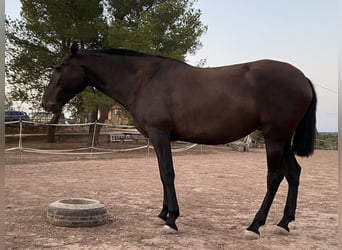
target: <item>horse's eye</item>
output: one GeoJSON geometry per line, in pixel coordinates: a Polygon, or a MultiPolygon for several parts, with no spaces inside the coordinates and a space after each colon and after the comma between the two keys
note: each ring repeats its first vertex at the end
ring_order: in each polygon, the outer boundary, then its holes
{"type": "Polygon", "coordinates": [[[61,66],[56,66],[55,69],[55,71],[60,72],[62,68],[61,66]]]}

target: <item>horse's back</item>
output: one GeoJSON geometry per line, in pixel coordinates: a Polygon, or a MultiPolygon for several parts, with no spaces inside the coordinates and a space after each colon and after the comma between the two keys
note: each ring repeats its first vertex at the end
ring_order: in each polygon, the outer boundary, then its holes
{"type": "Polygon", "coordinates": [[[307,90],[309,86],[303,73],[289,64],[270,60],[262,60],[253,62],[214,68],[197,68],[183,64],[178,67],[166,68],[160,71],[159,75],[151,85],[146,87],[143,102],[145,107],[150,107],[149,111],[145,109],[143,113],[154,126],[162,125],[169,128],[175,139],[210,144],[216,144],[228,142],[243,137],[264,124],[274,124],[279,123],[279,127],[284,122],[296,123],[297,116],[290,113],[298,114],[298,105],[302,105],[305,110],[310,94],[307,90]]]}

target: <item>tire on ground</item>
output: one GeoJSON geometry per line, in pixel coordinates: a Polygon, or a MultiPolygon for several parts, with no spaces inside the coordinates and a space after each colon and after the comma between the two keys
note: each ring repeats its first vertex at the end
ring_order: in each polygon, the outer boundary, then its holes
{"type": "Polygon", "coordinates": [[[104,204],[97,200],[84,198],[71,198],[69,199],[58,200],[52,203],[48,206],[47,217],[50,223],[53,225],[65,227],[92,227],[105,224],[108,216],[106,208],[104,204]]]}

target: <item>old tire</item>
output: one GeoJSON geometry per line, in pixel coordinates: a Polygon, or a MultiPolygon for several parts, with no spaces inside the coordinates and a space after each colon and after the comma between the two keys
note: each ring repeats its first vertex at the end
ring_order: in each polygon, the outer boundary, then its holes
{"type": "Polygon", "coordinates": [[[107,211],[104,204],[97,200],[84,198],[69,198],[55,201],[48,206],[47,217],[50,223],[57,226],[68,227],[92,227],[104,224],[107,219],[107,211]]]}

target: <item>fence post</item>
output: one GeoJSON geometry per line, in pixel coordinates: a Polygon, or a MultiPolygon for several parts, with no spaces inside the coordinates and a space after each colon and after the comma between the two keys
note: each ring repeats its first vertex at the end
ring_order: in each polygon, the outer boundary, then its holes
{"type": "Polygon", "coordinates": [[[18,146],[20,151],[22,151],[22,128],[23,130],[22,126],[23,128],[22,124],[22,120],[20,118],[19,123],[19,145],[18,146]]]}
{"type": "Polygon", "coordinates": [[[147,147],[148,157],[150,156],[150,142],[149,138],[147,139],[148,143],[147,147]]]}
{"type": "Polygon", "coordinates": [[[23,164],[23,154],[22,139],[22,134],[23,126],[21,118],[19,121],[19,146],[18,144],[20,153],[21,164],[23,164]]]}
{"type": "Polygon", "coordinates": [[[91,151],[91,153],[94,148],[95,140],[96,128],[97,124],[97,120],[95,120],[94,125],[93,134],[92,138],[91,151]]]}

